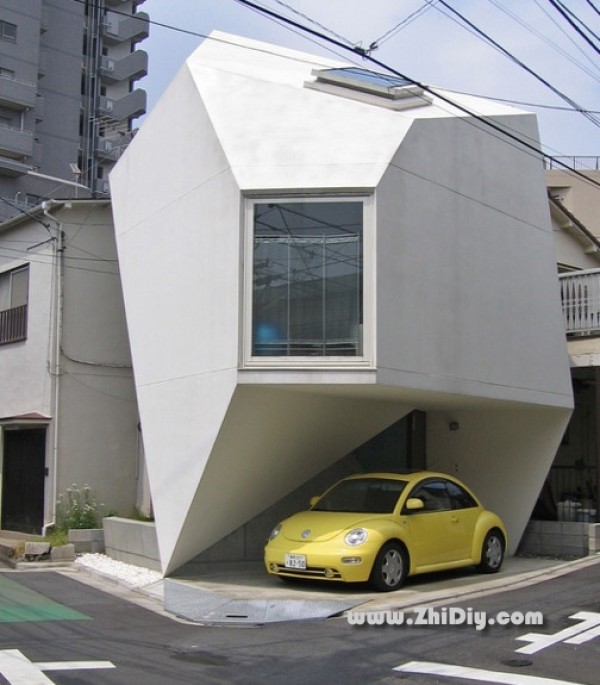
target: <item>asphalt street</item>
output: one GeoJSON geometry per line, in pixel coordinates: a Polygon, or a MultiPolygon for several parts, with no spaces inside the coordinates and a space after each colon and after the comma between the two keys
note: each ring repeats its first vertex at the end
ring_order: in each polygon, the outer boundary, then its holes
{"type": "Polygon", "coordinates": [[[419,615],[414,612],[403,614],[404,625],[368,625],[386,619],[399,620],[400,612],[364,614],[364,625],[351,625],[346,616],[314,621],[298,621],[260,626],[203,626],[186,624],[126,600],[127,592],[105,592],[73,577],[55,572],[0,572],[0,682],[15,685],[101,685],[258,684],[313,685],[317,683],[353,685],[429,685],[495,682],[510,685],[600,685],[600,562],[565,575],[517,589],[476,597],[466,602],[442,603],[419,615]],[[466,622],[481,611],[488,619],[539,611],[544,619],[543,625],[488,625],[484,630],[466,622]],[[451,620],[463,620],[463,625],[430,625],[451,620]],[[428,625],[414,625],[424,620],[428,625]]]}

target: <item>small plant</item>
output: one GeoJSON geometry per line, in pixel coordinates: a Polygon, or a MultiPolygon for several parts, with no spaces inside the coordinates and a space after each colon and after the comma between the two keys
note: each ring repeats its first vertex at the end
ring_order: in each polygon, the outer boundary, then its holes
{"type": "Polygon", "coordinates": [[[49,543],[52,548],[62,546],[68,543],[68,531],[54,527],[46,534],[45,541],[49,543]]]}
{"type": "Polygon", "coordinates": [[[98,503],[95,492],[88,485],[80,486],[74,484],[58,497],[56,512],[56,525],[57,531],[67,531],[71,529],[88,529],[100,527],[102,505],[98,503]]]}

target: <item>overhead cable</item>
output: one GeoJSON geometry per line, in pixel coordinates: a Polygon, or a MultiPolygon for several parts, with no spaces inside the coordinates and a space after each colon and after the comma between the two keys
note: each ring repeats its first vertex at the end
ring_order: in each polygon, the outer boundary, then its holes
{"type": "Polygon", "coordinates": [[[595,125],[600,127],[600,120],[583,107],[567,96],[510,52],[450,5],[446,0],[438,0],[439,5],[440,4],[458,17],[467,25],[486,41],[540,82],[579,112],[595,125]]]}
{"type": "MultiPolygon", "coordinates": [[[[533,34],[566,59],[579,68],[596,81],[600,81],[600,77],[598,74],[598,65],[575,43],[575,47],[582,52],[586,59],[590,60],[596,71],[596,74],[587,66],[583,64],[547,36],[506,7],[503,6],[499,0],[487,0],[499,10],[511,18],[526,30],[533,34]]],[[[556,21],[538,4],[541,11],[558,27],[561,32],[565,33],[561,27],[557,25],[556,21]]],[[[567,35],[567,39],[574,44],[573,39],[567,35]]]]}
{"type": "Polygon", "coordinates": [[[587,29],[587,31],[599,41],[600,37],[593,32],[590,28],[559,0],[548,0],[552,7],[554,7],[576,32],[591,46],[593,50],[600,54],[600,49],[586,34],[577,24],[576,21],[587,29]]]}
{"type": "Polygon", "coordinates": [[[372,42],[370,46],[371,50],[379,48],[382,44],[390,39],[401,30],[409,25],[427,11],[432,8],[436,1],[437,0],[425,0],[424,4],[421,7],[414,11],[386,32],[372,42]]]}
{"type": "Polygon", "coordinates": [[[593,0],[586,0],[587,4],[598,14],[600,15],[600,9],[595,6],[592,1],[593,0]]]}
{"type": "MultiPolygon", "coordinates": [[[[347,46],[336,40],[311,28],[298,23],[291,19],[282,16],[271,10],[257,5],[249,0],[234,0],[238,3],[260,12],[272,18],[276,19],[321,39],[334,44],[345,51],[349,51],[403,79],[418,87],[461,112],[474,119],[486,127],[495,131],[538,156],[542,154],[539,147],[527,141],[491,120],[474,112],[470,109],[449,97],[393,68],[369,54],[367,54],[363,48],[347,46]]],[[[545,155],[558,166],[583,179],[590,184],[600,188],[600,183],[571,167],[557,158],[549,155],[545,155]]],[[[438,0],[439,3],[445,0],[438,0]]]]}

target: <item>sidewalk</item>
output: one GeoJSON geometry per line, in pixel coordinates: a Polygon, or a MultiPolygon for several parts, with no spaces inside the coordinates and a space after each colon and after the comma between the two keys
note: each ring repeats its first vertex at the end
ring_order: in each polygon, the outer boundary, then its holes
{"type": "MultiPolygon", "coordinates": [[[[146,602],[153,602],[160,611],[187,621],[204,624],[252,624],[328,618],[359,607],[363,610],[403,609],[419,606],[438,606],[539,583],[589,565],[600,564],[600,554],[567,562],[556,559],[520,557],[508,557],[499,574],[481,575],[470,569],[409,578],[401,590],[389,593],[378,593],[368,587],[320,582],[285,583],[266,574],[261,563],[206,564],[206,568],[192,577],[174,577],[160,580],[132,590],[132,595],[146,602]]],[[[124,585],[119,579],[84,567],[79,567],[79,574],[118,585],[124,585]]]]}
{"type": "MultiPolygon", "coordinates": [[[[600,554],[571,561],[534,557],[507,557],[499,574],[483,575],[470,569],[411,577],[401,589],[390,593],[375,592],[369,586],[305,581],[286,583],[265,573],[262,562],[244,563],[213,563],[195,571],[194,576],[161,578],[158,573],[114,561],[102,555],[84,555],[73,563],[59,566],[50,562],[23,562],[18,564],[17,571],[54,570],[140,604],[154,611],[187,621],[204,624],[250,624],[328,618],[358,607],[363,610],[405,609],[418,606],[438,606],[538,583],[589,565],[600,564],[600,554]]],[[[14,547],[22,537],[0,533],[0,549],[14,547]]]]}

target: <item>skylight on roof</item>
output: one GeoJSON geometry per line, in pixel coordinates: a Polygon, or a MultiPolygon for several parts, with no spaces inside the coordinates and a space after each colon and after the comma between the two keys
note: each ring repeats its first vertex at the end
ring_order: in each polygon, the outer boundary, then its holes
{"type": "Polygon", "coordinates": [[[394,96],[396,90],[413,84],[409,80],[402,78],[379,73],[357,67],[351,67],[347,68],[339,68],[320,70],[317,74],[318,80],[326,81],[339,84],[366,90],[370,92],[380,92],[387,95],[394,96]]]}
{"type": "Polygon", "coordinates": [[[305,83],[307,87],[377,105],[394,109],[402,109],[427,105],[433,100],[424,92],[423,88],[404,78],[385,74],[358,67],[346,67],[314,70],[313,74],[317,79],[305,83]]]}

